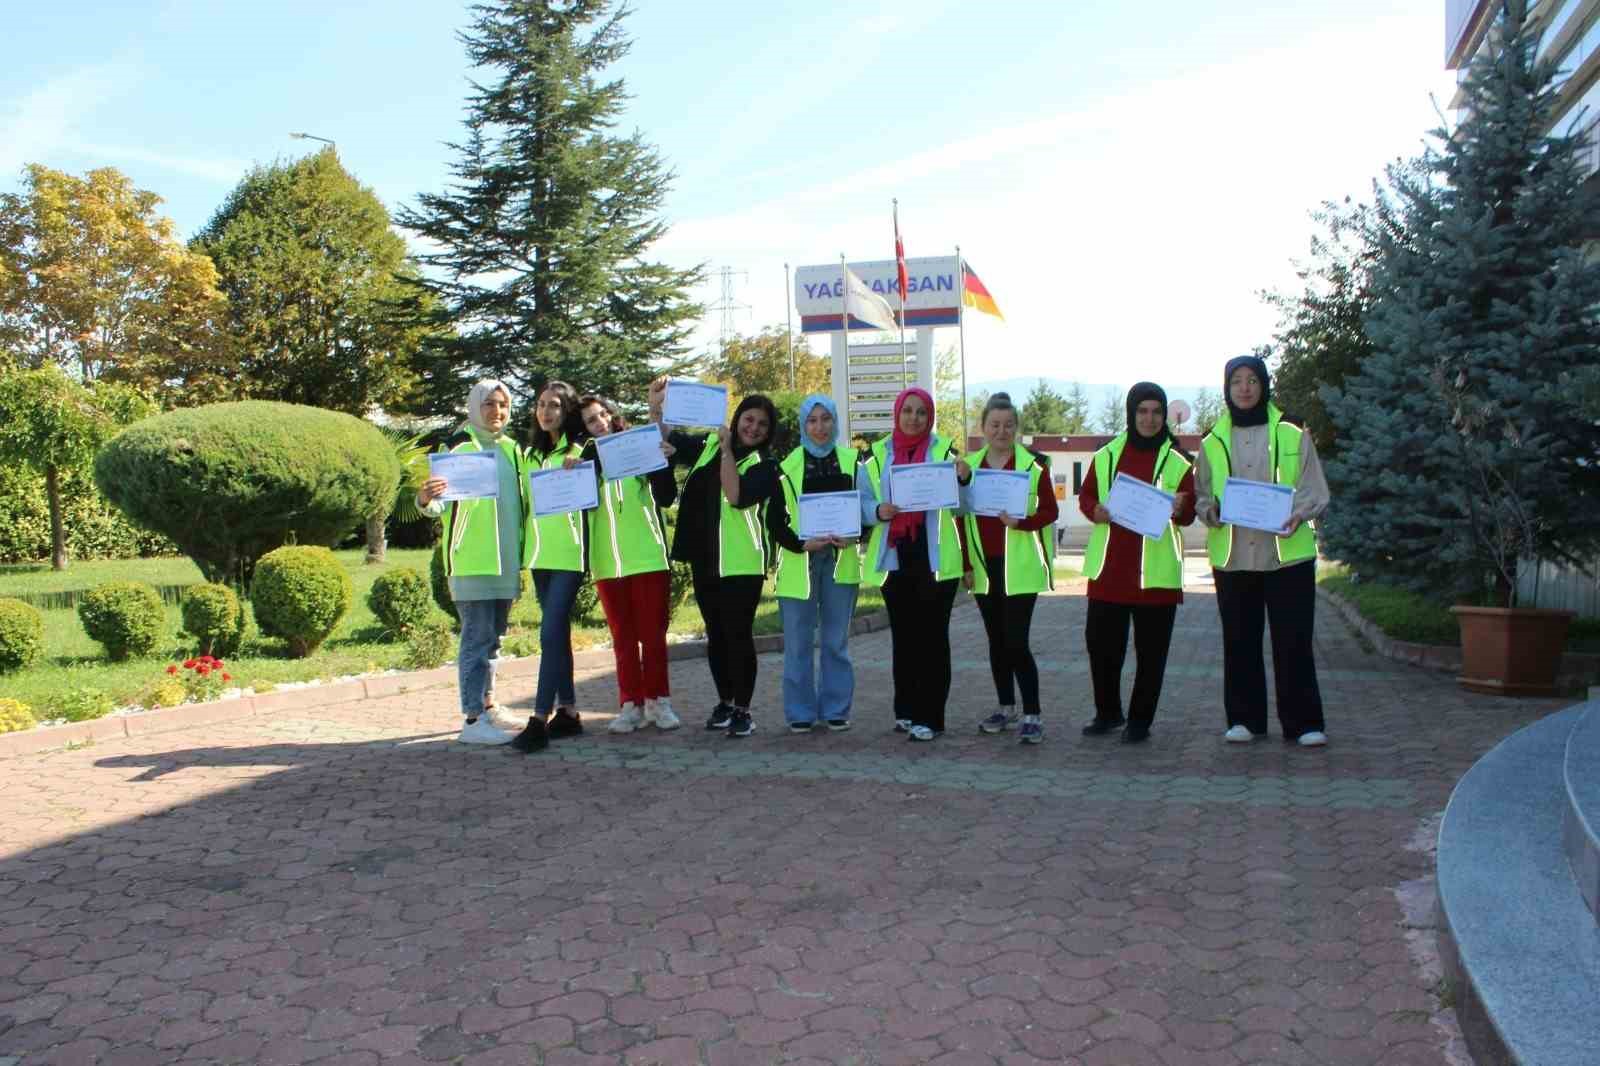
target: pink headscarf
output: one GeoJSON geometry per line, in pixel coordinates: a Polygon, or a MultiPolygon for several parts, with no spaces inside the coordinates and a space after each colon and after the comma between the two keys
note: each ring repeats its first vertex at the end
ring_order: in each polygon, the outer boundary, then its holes
{"type": "MultiPolygon", "coordinates": [[[[933,398],[927,391],[919,387],[911,387],[902,391],[897,397],[894,404],[891,446],[891,463],[918,463],[927,459],[933,433],[935,410],[933,398]],[[920,434],[914,435],[904,433],[900,427],[900,416],[903,405],[910,396],[917,396],[922,400],[928,412],[926,429],[920,434]]],[[[921,512],[901,512],[892,518],[888,535],[890,544],[895,545],[913,539],[924,524],[925,513],[921,512]]]]}

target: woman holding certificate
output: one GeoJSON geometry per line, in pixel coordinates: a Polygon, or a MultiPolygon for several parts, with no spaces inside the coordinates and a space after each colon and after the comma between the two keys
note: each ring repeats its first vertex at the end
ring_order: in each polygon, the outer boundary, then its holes
{"type": "Polygon", "coordinates": [[[798,410],[802,442],[779,464],[781,490],[772,495],[767,512],[768,530],[778,549],[776,588],[784,629],[784,712],[790,733],[807,733],[822,723],[835,732],[849,729],[855,679],[848,651],[848,640],[861,577],[859,548],[860,504],[855,485],[858,453],[847,444],[839,444],[836,406],[827,396],[811,395],[802,400],[798,410]],[[812,510],[824,494],[842,494],[853,529],[810,529],[810,512],[802,519],[802,509],[812,510]],[[813,664],[813,644],[820,629],[820,671],[813,664]]]}
{"type": "Polygon", "coordinates": [[[1329,504],[1328,489],[1311,436],[1289,422],[1270,400],[1270,378],[1263,360],[1243,355],[1226,363],[1224,382],[1227,410],[1203,440],[1196,467],[1197,513],[1209,530],[1208,543],[1223,634],[1226,741],[1245,744],[1268,732],[1267,697],[1262,644],[1265,624],[1271,629],[1278,716],[1285,741],[1313,748],[1326,744],[1323,710],[1313,656],[1316,539],[1311,523],[1329,504]]]}
{"type": "Polygon", "coordinates": [[[492,724],[492,666],[506,628],[510,609],[520,590],[520,571],[529,565],[532,545],[531,506],[522,451],[504,432],[510,416],[511,393],[499,380],[482,380],[472,387],[467,400],[467,428],[448,448],[449,460],[483,462],[482,453],[492,454],[495,470],[494,488],[466,499],[451,491],[450,479],[435,472],[420,487],[415,500],[422,513],[443,518],[442,548],[449,589],[462,625],[457,662],[459,697],[465,724],[458,740],[473,744],[507,744],[513,736],[492,724]]]}
{"type": "Polygon", "coordinates": [[[971,478],[971,468],[956,456],[954,442],[933,432],[935,410],[932,397],[923,388],[905,389],[895,400],[893,432],[873,444],[856,477],[861,494],[863,524],[873,527],[864,557],[865,581],[882,588],[890,622],[895,730],[908,733],[912,741],[931,741],[943,733],[951,679],[949,622],[964,564],[957,518],[960,507],[958,486],[971,478]]]}
{"type": "MultiPolygon", "coordinates": [[[[531,549],[532,582],[541,612],[539,641],[540,657],[533,715],[523,733],[512,743],[527,752],[544,747],[547,739],[577,735],[583,731],[575,703],[574,661],[571,643],[571,614],[585,574],[585,524],[583,511],[535,516],[531,549]]],[[[585,435],[576,391],[566,382],[550,381],[539,392],[535,403],[533,428],[527,455],[529,468],[534,471],[561,469],[569,458],[577,456],[585,435]]]]}
{"type": "Polygon", "coordinates": [[[1182,544],[1179,527],[1191,525],[1195,516],[1195,486],[1189,458],[1179,449],[1167,423],[1167,397],[1158,385],[1141,381],[1127,392],[1127,429],[1095,453],[1078,495],[1079,510],[1094,523],[1085,553],[1084,572],[1089,579],[1085,636],[1095,701],[1095,719],[1081,731],[1088,736],[1106,735],[1120,728],[1122,743],[1147,741],[1158,704],[1178,605],[1182,602],[1182,544]],[[1126,655],[1131,621],[1138,666],[1125,717],[1119,683],[1126,655]],[[1122,508],[1122,493],[1137,492],[1146,506],[1152,501],[1160,508],[1151,529],[1122,508]]]}
{"type": "Polygon", "coordinates": [[[668,380],[661,378],[652,383],[649,394],[650,420],[659,424],[672,450],[671,463],[691,468],[680,499],[671,559],[690,564],[695,598],[706,626],[708,663],[719,698],[706,723],[706,729],[725,730],[728,737],[748,737],[755,729],[750,709],[758,664],[752,628],[765,577],[768,550],[762,507],[777,489],[778,469],[765,453],[776,424],[776,411],[770,400],[760,394],[744,397],[728,425],[709,436],[670,431],[662,420],[668,380]]]}
{"type": "MultiPolygon", "coordinates": [[[[627,734],[649,724],[668,731],[682,724],[671,706],[666,636],[670,618],[670,574],[662,509],[676,501],[677,487],[670,466],[648,474],[599,481],[599,506],[587,512],[590,571],[612,636],[621,711],[607,727],[610,734],[627,734]]],[[[584,395],[579,402],[585,431],[594,439],[584,449],[584,458],[593,459],[597,440],[628,428],[624,419],[608,402],[596,395],[584,395]]]]}
{"type": "Polygon", "coordinates": [[[1018,414],[1006,392],[993,393],[983,409],[979,423],[986,445],[969,460],[975,471],[968,492],[968,513],[960,528],[965,552],[965,585],[974,592],[988,638],[990,663],[998,700],[997,710],[978,724],[982,733],[997,734],[1017,723],[1017,691],[1020,687],[1023,707],[1019,737],[1023,744],[1043,741],[1038,669],[1030,648],[1031,620],[1039,593],[1053,586],[1053,528],[1058,510],[1048,464],[1032,450],[1016,448],[1018,414]]]}

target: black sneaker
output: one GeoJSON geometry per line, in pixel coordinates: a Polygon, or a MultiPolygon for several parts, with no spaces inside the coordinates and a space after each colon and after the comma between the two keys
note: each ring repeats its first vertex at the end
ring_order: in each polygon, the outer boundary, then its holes
{"type": "Polygon", "coordinates": [[[1126,719],[1120,716],[1115,719],[1105,719],[1097,718],[1082,729],[1082,735],[1089,736],[1097,736],[1109,734],[1123,727],[1126,723],[1126,719]]]}
{"type": "Polygon", "coordinates": [[[744,737],[751,734],[756,730],[751,713],[746,710],[734,709],[731,714],[727,733],[727,737],[744,737]]]}
{"type": "Polygon", "coordinates": [[[549,736],[544,721],[536,716],[531,716],[525,729],[509,742],[511,747],[524,753],[531,753],[542,750],[548,746],[549,736]]]}
{"type": "Polygon", "coordinates": [[[732,707],[725,704],[719,703],[708,718],[705,724],[706,730],[718,730],[727,729],[731,723],[734,712],[732,707]]]}
{"type": "Polygon", "coordinates": [[[851,722],[847,719],[829,719],[826,723],[828,730],[836,732],[848,731],[851,727],[851,722]]]}
{"type": "Polygon", "coordinates": [[[548,725],[548,736],[552,739],[558,739],[573,736],[580,735],[584,732],[579,713],[575,711],[569,712],[556,711],[552,716],[548,725]]]}
{"type": "Polygon", "coordinates": [[[795,722],[791,722],[788,726],[788,731],[793,734],[811,734],[813,727],[813,723],[795,722]]]}
{"type": "Polygon", "coordinates": [[[1135,744],[1148,741],[1150,737],[1150,727],[1142,725],[1130,724],[1123,731],[1121,737],[1121,743],[1128,744],[1135,744]]]}

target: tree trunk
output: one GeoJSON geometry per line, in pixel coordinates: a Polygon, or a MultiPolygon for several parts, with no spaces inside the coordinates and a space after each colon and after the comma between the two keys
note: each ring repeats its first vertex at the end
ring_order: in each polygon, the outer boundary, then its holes
{"type": "Polygon", "coordinates": [[[386,560],[386,514],[368,518],[366,524],[366,551],[365,564],[383,564],[386,560]]]}
{"type": "Polygon", "coordinates": [[[58,468],[53,464],[45,466],[45,476],[52,534],[52,569],[58,571],[66,570],[68,563],[60,492],[59,473],[58,468]]]}

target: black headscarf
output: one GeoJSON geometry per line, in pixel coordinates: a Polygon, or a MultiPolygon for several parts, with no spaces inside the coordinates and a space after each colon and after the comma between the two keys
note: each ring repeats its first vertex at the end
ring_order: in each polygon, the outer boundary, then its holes
{"type": "Polygon", "coordinates": [[[1130,388],[1126,400],[1127,434],[1129,446],[1142,450],[1154,450],[1170,439],[1175,446],[1177,442],[1166,420],[1168,403],[1165,392],[1159,385],[1149,382],[1138,382],[1130,388]],[[1135,417],[1139,404],[1152,399],[1159,401],[1164,419],[1162,432],[1152,437],[1144,437],[1138,431],[1135,417]]]}
{"type": "Polygon", "coordinates": [[[1249,426],[1264,425],[1268,420],[1268,403],[1271,397],[1271,379],[1265,363],[1261,358],[1253,355],[1242,355],[1229,360],[1225,366],[1223,388],[1223,396],[1229,410],[1233,426],[1249,426]],[[1245,366],[1254,371],[1261,383],[1261,395],[1257,405],[1247,410],[1242,410],[1233,403],[1229,386],[1234,371],[1245,366]]]}
{"type": "Polygon", "coordinates": [[[765,451],[771,443],[778,428],[778,415],[773,403],[766,395],[752,394],[743,398],[738,405],[729,423],[729,431],[732,438],[735,458],[742,461],[751,451],[765,451]],[[738,423],[743,413],[752,409],[760,409],[766,413],[768,420],[767,436],[760,445],[753,448],[742,444],[738,432],[738,423]]]}

